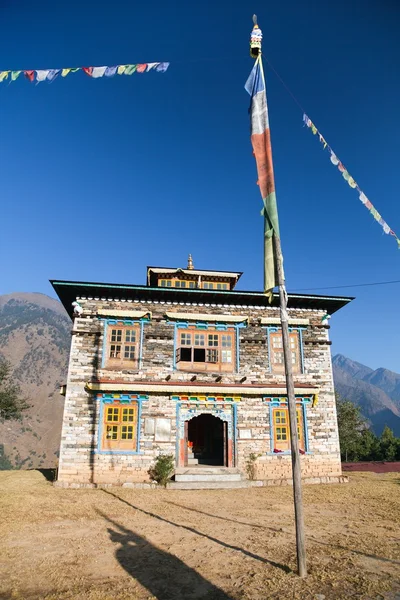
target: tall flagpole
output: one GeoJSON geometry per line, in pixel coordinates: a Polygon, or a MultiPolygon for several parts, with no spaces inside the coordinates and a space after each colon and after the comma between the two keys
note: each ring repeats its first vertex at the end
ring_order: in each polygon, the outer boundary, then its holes
{"type": "MultiPolygon", "coordinates": [[[[279,232],[277,209],[275,205],[275,214],[276,218],[275,225],[271,227],[272,231],[272,239],[275,273],[275,283],[279,288],[280,321],[281,325],[288,405],[290,433],[292,469],[296,534],[297,562],[299,577],[307,577],[306,554],[302,493],[301,471],[296,406],[289,333],[287,306],[287,295],[283,265],[283,257],[279,232]]],[[[265,90],[265,80],[261,55],[261,43],[262,35],[257,25],[256,16],[253,17],[254,27],[252,34],[250,55],[258,61],[265,90]]],[[[272,158],[271,154],[271,170],[269,175],[273,180],[272,158]]],[[[271,189],[275,190],[273,181],[269,183],[271,189]]],[[[264,218],[267,218],[266,209],[264,207],[264,218]]],[[[264,256],[265,264],[269,257],[264,256]]]]}

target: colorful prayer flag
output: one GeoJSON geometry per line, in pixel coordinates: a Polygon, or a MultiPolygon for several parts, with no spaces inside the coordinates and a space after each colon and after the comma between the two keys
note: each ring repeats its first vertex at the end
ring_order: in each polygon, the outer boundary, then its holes
{"type": "Polygon", "coordinates": [[[9,74],[9,71],[1,71],[0,74],[0,82],[1,82],[7,79],[9,74]]]}
{"type": "Polygon", "coordinates": [[[280,237],[276,199],[270,133],[265,81],[262,67],[260,55],[256,62],[244,87],[251,97],[250,115],[251,125],[251,139],[258,172],[258,182],[264,206],[262,212],[264,219],[264,291],[272,299],[272,290],[277,284],[276,254],[273,241],[273,236],[280,237]]]}
{"type": "Polygon", "coordinates": [[[136,70],[138,65],[127,65],[125,68],[124,74],[127,75],[132,75],[136,70]]]}
{"type": "Polygon", "coordinates": [[[106,66],[102,67],[94,67],[92,70],[92,77],[95,78],[103,77],[107,68],[106,66]]]}
{"type": "Polygon", "coordinates": [[[34,81],[35,73],[35,71],[33,70],[28,70],[30,71],[25,70],[24,73],[25,77],[31,81],[32,82],[34,81]]]}

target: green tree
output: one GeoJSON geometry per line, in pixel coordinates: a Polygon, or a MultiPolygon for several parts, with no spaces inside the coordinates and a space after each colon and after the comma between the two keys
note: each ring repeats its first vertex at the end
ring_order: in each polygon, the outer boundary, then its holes
{"type": "Polygon", "coordinates": [[[0,470],[9,470],[13,469],[13,466],[4,451],[4,445],[0,444],[0,470]]]}
{"type": "Polygon", "coordinates": [[[29,408],[29,405],[23,397],[20,387],[12,378],[12,369],[10,363],[4,359],[0,359],[0,421],[15,419],[20,419],[22,416],[22,412],[29,408]]]}
{"type": "Polygon", "coordinates": [[[380,441],[378,437],[369,429],[364,429],[361,433],[359,444],[359,456],[360,460],[370,461],[371,460],[378,460],[380,453],[380,441]]]}
{"type": "Polygon", "coordinates": [[[380,437],[380,448],[381,460],[390,461],[394,461],[397,456],[399,444],[399,439],[395,437],[393,431],[386,425],[380,437]]]}
{"type": "Polygon", "coordinates": [[[360,413],[360,409],[350,401],[343,399],[337,394],[336,400],[338,423],[341,458],[345,461],[358,461],[362,453],[362,442],[363,432],[366,428],[366,424],[360,413]]]}

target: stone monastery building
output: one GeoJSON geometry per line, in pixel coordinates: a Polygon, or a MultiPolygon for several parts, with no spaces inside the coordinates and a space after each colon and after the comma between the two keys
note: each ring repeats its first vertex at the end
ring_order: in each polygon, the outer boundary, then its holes
{"type": "MultiPolygon", "coordinates": [[[[175,461],[175,487],[191,487],[198,481],[209,482],[208,488],[217,480],[246,485],[247,465],[254,463],[257,485],[287,483],[291,477],[291,465],[288,414],[279,313],[279,295],[275,294],[271,305],[263,292],[235,290],[241,273],[194,269],[190,256],[187,269],[148,267],[146,286],[62,281],[50,282],[73,320],[72,338],[62,430],[58,485],[67,486],[113,484],[139,485],[149,481],[148,469],[159,454],[173,454],[175,461]]],[[[327,317],[346,305],[352,298],[289,294],[288,306],[302,472],[304,482],[337,482],[342,479],[327,317]]]]}

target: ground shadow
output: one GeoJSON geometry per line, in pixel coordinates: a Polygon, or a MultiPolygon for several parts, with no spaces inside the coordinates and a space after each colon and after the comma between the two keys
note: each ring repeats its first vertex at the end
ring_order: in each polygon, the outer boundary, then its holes
{"type": "Polygon", "coordinates": [[[208,581],[178,558],[154,546],[143,537],[119,524],[97,509],[98,513],[112,526],[107,528],[111,540],[114,544],[118,544],[115,555],[120,564],[128,574],[143,586],[158,600],[234,600],[229,596],[225,592],[208,581]]]}
{"type": "Polygon", "coordinates": [[[220,516],[197,509],[176,503],[170,501],[166,501],[167,503],[177,507],[186,510],[197,513],[214,518],[226,521],[251,527],[256,528],[267,530],[274,532],[282,533],[284,531],[281,529],[252,523],[240,521],[238,520],[220,516]]]}
{"type": "Polygon", "coordinates": [[[239,552],[244,555],[261,562],[283,570],[286,574],[293,571],[286,565],[281,564],[253,553],[238,546],[235,546],[206,534],[197,530],[192,527],[171,521],[154,513],[152,513],[132,504],[110,491],[102,488],[100,491],[114,497],[116,499],[130,507],[146,515],[171,525],[185,530],[216,543],[225,548],[239,552]]]}
{"type": "MultiPolygon", "coordinates": [[[[197,509],[176,503],[167,501],[167,503],[177,507],[186,510],[194,512],[214,518],[227,521],[246,526],[262,529],[294,536],[295,534],[286,530],[240,521],[216,515],[197,509]]],[[[332,547],[366,557],[394,564],[400,564],[400,562],[393,559],[390,559],[371,554],[366,553],[359,550],[352,549],[338,544],[334,544],[330,542],[324,542],[312,536],[308,536],[309,541],[332,548],[332,547]]],[[[400,480],[398,480],[398,481],[400,485],[400,480]]]]}

